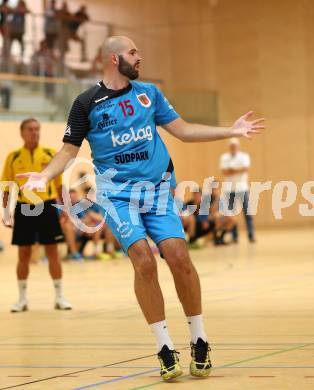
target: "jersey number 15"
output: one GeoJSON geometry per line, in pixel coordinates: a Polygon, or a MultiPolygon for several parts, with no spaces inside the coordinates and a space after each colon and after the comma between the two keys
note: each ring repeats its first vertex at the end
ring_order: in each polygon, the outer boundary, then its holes
{"type": "Polygon", "coordinates": [[[130,104],[130,100],[126,100],[122,102],[119,102],[119,106],[121,107],[124,117],[128,116],[132,116],[134,113],[134,109],[132,105],[130,104]]]}

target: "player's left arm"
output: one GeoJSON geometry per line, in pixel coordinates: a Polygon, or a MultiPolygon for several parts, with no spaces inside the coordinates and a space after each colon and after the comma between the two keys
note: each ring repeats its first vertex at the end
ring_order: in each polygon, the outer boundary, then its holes
{"type": "Polygon", "coordinates": [[[253,135],[260,134],[263,129],[265,129],[265,118],[260,118],[252,121],[248,120],[254,112],[249,110],[249,112],[240,117],[231,127],[214,127],[200,124],[196,124],[187,122],[181,118],[178,118],[166,124],[161,125],[163,128],[175,137],[184,142],[202,142],[219,140],[234,137],[251,139],[253,135]]]}

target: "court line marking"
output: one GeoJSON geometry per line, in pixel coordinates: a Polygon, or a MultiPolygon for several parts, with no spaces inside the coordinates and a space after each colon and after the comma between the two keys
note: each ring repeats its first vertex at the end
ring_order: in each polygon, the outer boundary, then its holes
{"type": "Polygon", "coordinates": [[[247,376],[250,378],[274,378],[277,376],[260,376],[254,375],[256,376],[247,376]]]}
{"type": "MultiPolygon", "coordinates": [[[[213,370],[224,368],[228,368],[238,364],[244,363],[250,361],[252,361],[266,357],[272,356],[283,353],[288,352],[306,347],[313,344],[314,343],[307,343],[309,344],[304,344],[294,347],[271,353],[265,354],[251,358],[242,360],[216,367],[213,367],[212,371],[213,370]]],[[[138,387],[133,387],[129,389],[132,390],[138,390],[150,387],[152,387],[159,384],[163,384],[166,382],[162,381],[158,381],[150,384],[145,385],[138,387]]],[[[185,378],[191,376],[189,375],[184,375],[179,378],[185,378]]]]}
{"type": "MultiPolygon", "coordinates": [[[[121,343],[112,343],[108,342],[104,343],[76,343],[71,343],[9,343],[0,343],[0,347],[7,346],[20,346],[18,347],[27,346],[84,346],[88,345],[95,346],[99,345],[104,346],[121,346],[121,343]]],[[[211,346],[215,347],[220,346],[272,346],[293,345],[297,346],[301,344],[301,342],[281,342],[275,343],[267,342],[261,343],[257,342],[257,343],[253,342],[249,343],[245,342],[245,343],[241,342],[235,343],[213,343],[212,341],[211,346]]],[[[123,345],[132,346],[148,346],[152,347],[155,346],[155,343],[131,343],[123,342],[123,345]]],[[[176,343],[177,346],[186,346],[186,343],[176,343]]],[[[314,342],[308,340],[307,342],[303,341],[302,343],[308,343],[310,344],[314,342]]],[[[266,335],[269,336],[279,336],[278,335],[266,335]]],[[[314,337],[314,334],[309,336],[314,337]]],[[[216,336],[222,336],[218,335],[213,335],[216,336]]],[[[240,336],[238,335],[232,335],[235,336],[240,336]]],[[[290,336],[295,336],[293,335],[287,335],[290,336]]],[[[299,336],[304,336],[302,335],[296,335],[299,336]]],[[[255,336],[253,337],[258,337],[257,335],[255,336]]]]}
{"type": "MultiPolygon", "coordinates": [[[[97,366],[0,366],[0,368],[7,369],[14,369],[18,368],[25,369],[53,369],[60,368],[58,369],[77,368],[84,368],[97,369],[101,367],[97,366]]],[[[274,366],[270,365],[258,366],[245,366],[242,365],[238,366],[232,366],[227,368],[236,369],[243,369],[241,368],[250,369],[313,369],[314,365],[310,366],[274,366]]],[[[100,368],[117,369],[152,369],[157,367],[155,366],[112,366],[110,367],[102,367],[100,368]]],[[[189,366],[181,365],[185,369],[189,368],[189,366]]],[[[62,377],[68,374],[61,374],[62,377]]],[[[219,367],[221,369],[223,368],[219,367]]]]}
{"type": "Polygon", "coordinates": [[[75,378],[79,376],[77,375],[72,375],[66,374],[68,375],[61,375],[61,377],[66,378],[75,378]]]}
{"type": "MultiPolygon", "coordinates": [[[[104,368],[111,367],[116,365],[138,360],[143,359],[149,357],[155,356],[155,354],[150,354],[152,355],[148,355],[124,361],[113,363],[106,365],[95,366],[85,369],[65,374],[61,375],[56,375],[51,377],[39,379],[34,381],[19,384],[0,388],[0,390],[4,390],[24,386],[30,384],[41,382],[45,381],[60,378],[69,375],[90,371],[100,368],[104,368]]],[[[278,354],[307,347],[308,346],[313,345],[313,343],[308,343],[300,345],[294,347],[285,349],[271,353],[261,355],[256,357],[235,362],[225,365],[212,368],[214,369],[219,369],[231,367],[244,362],[251,361],[278,354]]],[[[146,385],[143,387],[132,388],[131,390],[135,390],[153,386],[165,382],[161,381],[146,385]]],[[[236,368],[246,368],[241,366],[239,367],[233,367],[236,368]]],[[[182,349],[188,349],[188,347],[182,349]]],[[[154,371],[159,370],[158,368],[154,371]]],[[[187,377],[188,375],[182,376],[187,377]]],[[[256,366],[252,368],[257,368],[256,366]]]]}
{"type": "Polygon", "coordinates": [[[105,377],[114,378],[123,377],[121,376],[106,375],[103,375],[100,377],[105,377]]]}
{"type": "MultiPolygon", "coordinates": [[[[63,374],[61,375],[56,375],[49,377],[39,379],[32,381],[14,385],[3,387],[0,388],[0,390],[4,390],[23,386],[55,379],[63,377],[69,375],[73,375],[81,373],[90,371],[101,368],[105,368],[113,366],[120,364],[126,363],[143,359],[157,355],[155,353],[153,354],[147,355],[135,358],[122,361],[105,365],[102,365],[91,367],[77,371],[72,372],[63,374]]],[[[185,347],[187,348],[182,348],[182,350],[187,349],[190,347],[185,347]]]]}
{"type": "Polygon", "coordinates": [[[76,387],[71,390],[82,390],[98,386],[102,385],[116,382],[131,378],[143,375],[154,372],[159,371],[160,371],[160,368],[157,368],[145,371],[144,371],[137,373],[128,375],[113,379],[104,381],[102,381],[86,385],[80,387],[76,387]]]}
{"type": "MultiPolygon", "coordinates": [[[[95,347],[91,348],[81,347],[77,348],[67,347],[58,347],[54,348],[48,347],[33,347],[21,348],[15,347],[17,348],[2,348],[2,350],[11,351],[49,351],[97,351],[99,350],[103,351],[105,347],[95,347]]],[[[280,348],[271,348],[215,348],[215,351],[263,351],[261,350],[269,351],[280,350],[280,348]]],[[[109,351],[122,351],[129,350],[129,348],[120,346],[122,347],[117,347],[111,348],[107,347],[106,350],[109,351]]],[[[154,347],[149,347],[145,348],[139,347],[141,348],[137,348],[137,351],[151,351],[154,347]]],[[[308,349],[309,352],[314,349],[308,349]]]]}

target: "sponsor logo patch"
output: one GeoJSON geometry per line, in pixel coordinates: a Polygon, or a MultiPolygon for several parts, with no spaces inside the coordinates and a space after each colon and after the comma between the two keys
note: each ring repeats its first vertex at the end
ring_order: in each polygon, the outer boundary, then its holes
{"type": "Polygon", "coordinates": [[[152,130],[150,126],[147,126],[136,131],[131,127],[129,132],[119,135],[115,135],[115,134],[111,129],[111,135],[113,146],[113,147],[125,145],[131,143],[132,141],[137,142],[141,140],[147,140],[151,141],[153,138],[152,130]]]}
{"type": "Polygon", "coordinates": [[[115,163],[118,164],[125,164],[133,162],[149,160],[149,156],[148,151],[143,151],[141,152],[136,152],[120,154],[115,156],[115,163]]]}
{"type": "Polygon", "coordinates": [[[97,127],[99,128],[97,129],[102,129],[110,127],[116,125],[118,123],[117,119],[113,118],[110,118],[109,114],[105,113],[102,116],[102,121],[98,123],[97,127]]]}
{"type": "Polygon", "coordinates": [[[141,93],[143,94],[136,95],[138,100],[142,106],[146,107],[146,108],[151,106],[151,102],[149,98],[146,93],[141,93]]]}

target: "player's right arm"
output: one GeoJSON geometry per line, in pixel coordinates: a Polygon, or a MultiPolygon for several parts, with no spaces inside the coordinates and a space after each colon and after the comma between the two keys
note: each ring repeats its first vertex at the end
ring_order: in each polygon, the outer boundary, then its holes
{"type": "Polygon", "coordinates": [[[41,191],[45,190],[47,183],[54,178],[62,173],[72,159],[73,162],[79,151],[79,147],[71,144],[65,143],[61,149],[54,157],[45,169],[41,173],[35,172],[30,172],[24,173],[17,175],[17,177],[24,178],[28,178],[27,182],[21,187],[22,190],[27,189],[31,191],[35,189],[41,191]]]}
{"type": "Polygon", "coordinates": [[[21,174],[19,177],[24,177],[28,178],[27,182],[20,188],[23,189],[27,189],[31,191],[35,189],[39,191],[45,190],[47,183],[62,173],[69,164],[71,162],[73,162],[89,129],[89,120],[86,108],[79,97],[73,103],[69,116],[66,129],[63,140],[64,144],[60,151],[56,154],[45,169],[41,172],[30,172],[21,174]]]}

